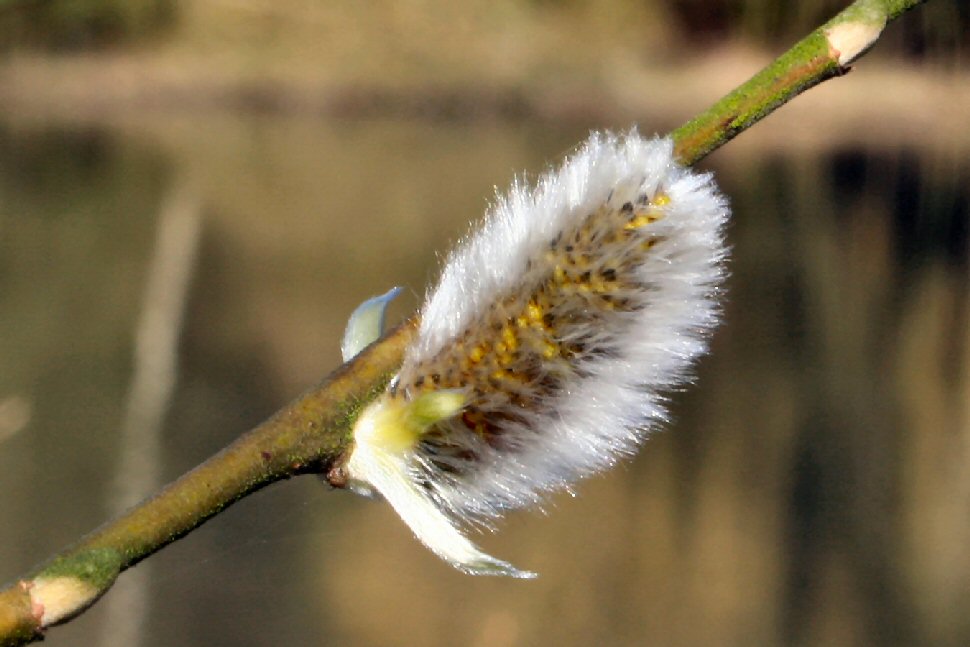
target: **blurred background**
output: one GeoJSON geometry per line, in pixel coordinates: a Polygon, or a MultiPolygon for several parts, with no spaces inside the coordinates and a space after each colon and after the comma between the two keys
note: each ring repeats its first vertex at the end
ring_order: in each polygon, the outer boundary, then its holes
{"type": "MultiPolygon", "coordinates": [[[[689,119],[845,4],[837,1],[709,0],[373,0],[4,0],[0,5],[0,582],[12,578],[221,448],[336,367],[342,326],[355,304],[396,284],[407,288],[391,314],[398,319],[414,309],[445,253],[517,172],[539,173],[597,128],[663,133],[689,119]]],[[[968,645],[970,636],[970,293],[968,282],[970,10],[965,2],[933,0],[897,21],[850,75],[816,88],[699,164],[714,172],[733,204],[731,276],[724,320],[691,388],[672,396],[673,421],[634,460],[553,500],[546,513],[518,512],[480,541],[489,552],[542,575],[528,582],[467,577],[450,569],[419,545],[387,506],[332,491],[309,476],[278,484],[244,500],[127,574],[91,612],[49,634],[48,645],[584,646],[589,645],[968,645]]]]}

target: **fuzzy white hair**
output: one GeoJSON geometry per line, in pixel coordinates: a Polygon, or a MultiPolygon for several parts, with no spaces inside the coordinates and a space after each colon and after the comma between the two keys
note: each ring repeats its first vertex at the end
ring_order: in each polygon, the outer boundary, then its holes
{"type": "Polygon", "coordinates": [[[633,452],[649,430],[666,417],[662,393],[686,381],[692,362],[706,350],[706,337],[718,320],[717,299],[727,253],[722,232],[730,213],[710,174],[694,173],[673,161],[671,139],[645,139],[633,130],[624,136],[594,134],[558,169],[543,174],[533,189],[520,181],[490,209],[481,228],[456,248],[422,309],[419,330],[388,390],[365,410],[355,428],[355,446],[345,469],[355,486],[382,492],[425,545],[465,572],[532,576],[480,551],[459,532],[466,521],[487,522],[507,509],[537,504],[550,491],[561,489],[633,452]]]}

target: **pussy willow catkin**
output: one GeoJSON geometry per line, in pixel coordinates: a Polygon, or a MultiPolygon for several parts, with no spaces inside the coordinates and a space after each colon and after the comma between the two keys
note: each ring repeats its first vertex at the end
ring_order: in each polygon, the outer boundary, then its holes
{"type": "Polygon", "coordinates": [[[621,137],[596,133],[558,169],[543,174],[533,189],[519,182],[491,208],[480,230],[465,240],[451,256],[422,309],[419,333],[387,391],[365,409],[354,428],[354,446],[344,469],[350,484],[360,491],[381,493],[426,546],[465,573],[534,576],[481,552],[461,531],[470,522],[487,522],[507,509],[536,504],[550,491],[561,489],[633,452],[649,430],[665,418],[663,392],[686,381],[692,362],[706,350],[706,337],[718,320],[717,299],[727,253],[722,233],[730,211],[709,174],[695,173],[674,163],[670,139],[646,139],[633,131],[621,137]]]}

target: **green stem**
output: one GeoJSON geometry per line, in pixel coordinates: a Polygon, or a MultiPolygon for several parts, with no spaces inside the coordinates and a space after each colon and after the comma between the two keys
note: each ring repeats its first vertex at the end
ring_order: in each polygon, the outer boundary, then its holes
{"type": "Polygon", "coordinates": [[[826,80],[847,73],[849,64],[867,51],[878,38],[886,23],[926,0],[858,0],[827,23],[811,33],[746,82],[728,94],[706,111],[670,133],[675,142],[675,155],[683,165],[692,165],[762,119],[797,95],[826,80]]]}
{"type": "Polygon", "coordinates": [[[95,602],[111,585],[119,573],[191,531],[235,501],[271,483],[303,473],[327,472],[349,447],[351,426],[360,408],[380,392],[401,362],[403,351],[415,333],[414,319],[401,325],[334,372],[319,385],[203,463],[150,498],[85,537],[37,568],[17,583],[0,592],[0,645],[18,645],[42,637],[41,628],[70,619],[95,602]]]}
{"type": "MultiPolygon", "coordinates": [[[[334,470],[350,445],[350,429],[360,408],[379,393],[400,364],[404,349],[414,336],[417,320],[412,318],[330,375],[323,383],[148,500],[122,514],[0,592],[0,646],[20,645],[42,638],[42,628],[71,619],[96,601],[122,571],[186,534],[235,501],[275,481],[306,472],[331,472],[331,482],[340,486],[340,470],[334,470]]],[[[676,158],[684,165],[692,165],[806,89],[847,71],[847,65],[865,52],[878,37],[886,23],[925,0],[858,0],[705,112],[673,132],[676,158]]]]}

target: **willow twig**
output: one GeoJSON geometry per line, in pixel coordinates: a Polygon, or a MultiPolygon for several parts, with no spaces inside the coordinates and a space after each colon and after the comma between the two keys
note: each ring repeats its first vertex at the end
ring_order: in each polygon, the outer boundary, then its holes
{"type": "Polygon", "coordinates": [[[750,79],[724,97],[706,111],[671,133],[675,143],[675,156],[685,165],[692,165],[736,136],[799,94],[828,79],[845,74],[851,63],[866,52],[878,39],[887,23],[926,0],[858,0],[827,23],[807,36],[750,79]]]}
{"type": "MultiPolygon", "coordinates": [[[[158,493],[97,530],[0,591],[0,646],[20,645],[42,638],[44,628],[74,618],[104,594],[122,571],[179,538],[237,500],[273,482],[303,473],[327,473],[339,462],[349,446],[351,426],[360,408],[379,393],[401,362],[403,350],[413,336],[418,319],[410,319],[329,376],[322,384],[279,411],[276,415],[158,493]]],[[[800,93],[828,79],[846,73],[848,65],[871,47],[889,21],[926,0],[858,0],[699,116],[671,133],[677,159],[685,165],[692,165],[800,93]]]]}

